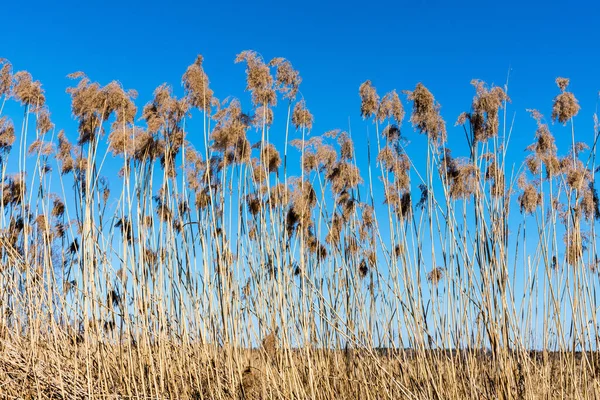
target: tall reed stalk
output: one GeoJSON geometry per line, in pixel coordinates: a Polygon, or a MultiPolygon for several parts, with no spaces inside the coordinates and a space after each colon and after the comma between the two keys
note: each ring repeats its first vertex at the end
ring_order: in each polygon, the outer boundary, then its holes
{"type": "Polygon", "coordinates": [[[580,107],[565,78],[555,80],[560,91],[553,101],[551,120],[570,127],[570,145],[561,150],[541,112],[529,110],[537,125],[525,159],[513,168],[513,121],[509,121],[508,83],[502,88],[474,80],[475,95],[467,111],[459,116],[454,130],[464,132],[468,152],[455,156],[439,103],[422,83],[405,92],[406,104],[395,90],[380,97],[370,80],[359,87],[364,130],[331,130],[317,136],[296,69],[282,57],[265,62],[259,53],[244,50],[235,60],[246,65],[246,87],[252,101],[215,98],[200,55],[182,76],[183,96],[177,97],[169,84],[160,85],[139,113],[135,93],[115,81],[103,86],[80,72],[69,75],[77,83],[68,89],[78,136],[55,130],[41,84],[24,71],[14,73],[11,63],[0,59],[0,348],[0,395],[7,398],[287,398],[593,398],[600,395],[597,310],[598,263],[595,226],[600,207],[595,187],[597,119],[591,148],[575,139],[590,133],[574,129],[580,107]],[[366,150],[356,149],[354,139],[371,131],[366,150]],[[282,100],[286,123],[275,124],[278,100],[282,100]],[[422,145],[423,155],[411,153],[407,138],[422,145]],[[15,123],[4,112],[18,108],[15,123]],[[190,122],[200,116],[202,133],[190,122]],[[405,122],[405,106],[411,106],[409,122],[405,122]]]}

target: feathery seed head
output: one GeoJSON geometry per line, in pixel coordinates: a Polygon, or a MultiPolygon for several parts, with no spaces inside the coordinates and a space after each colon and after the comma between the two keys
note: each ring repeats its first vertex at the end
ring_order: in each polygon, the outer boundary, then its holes
{"type": "Polygon", "coordinates": [[[34,81],[30,73],[25,71],[20,71],[14,74],[14,81],[13,94],[16,100],[23,105],[29,106],[31,110],[35,112],[44,107],[46,99],[45,98],[44,92],[39,81],[34,81]]]}
{"type": "Polygon", "coordinates": [[[202,66],[203,60],[202,56],[198,55],[194,63],[188,67],[182,78],[184,89],[190,105],[203,111],[207,112],[211,112],[211,105],[213,97],[213,92],[209,87],[209,79],[202,66]]]}
{"type": "Polygon", "coordinates": [[[310,131],[312,127],[313,123],[313,117],[309,110],[306,107],[305,100],[300,100],[302,101],[297,102],[293,110],[292,117],[292,123],[297,130],[302,128],[310,131]]]}
{"type": "Polygon", "coordinates": [[[50,121],[50,114],[47,107],[42,107],[37,114],[36,124],[36,128],[40,135],[46,134],[54,128],[54,124],[50,121]]]}
{"type": "Polygon", "coordinates": [[[444,277],[445,269],[441,267],[434,267],[427,275],[427,279],[433,286],[437,286],[443,278],[444,277]]]}
{"type": "Polygon", "coordinates": [[[580,106],[573,93],[566,91],[566,89],[569,83],[569,79],[565,78],[557,78],[556,82],[561,91],[561,93],[554,98],[552,112],[552,120],[565,124],[572,118],[578,114],[580,106]]]}
{"type": "Polygon", "coordinates": [[[295,99],[299,90],[299,86],[302,81],[298,71],[294,69],[292,65],[289,61],[282,58],[274,58],[268,65],[276,68],[275,82],[280,93],[282,93],[284,98],[291,100],[295,99]]]}
{"type": "Polygon", "coordinates": [[[439,113],[441,106],[436,102],[434,97],[431,93],[422,83],[418,83],[413,92],[406,91],[409,100],[413,102],[413,109],[410,121],[413,125],[421,134],[425,134],[433,141],[445,142],[446,138],[446,129],[445,122],[439,113]]]}
{"type": "Polygon", "coordinates": [[[236,56],[235,63],[246,62],[247,85],[246,90],[250,91],[252,95],[252,101],[255,107],[264,106],[272,106],[276,105],[277,101],[276,93],[273,87],[274,83],[268,65],[264,63],[263,58],[254,51],[246,50],[236,56]]]}
{"type": "Polygon", "coordinates": [[[476,93],[471,106],[471,113],[463,113],[456,124],[464,123],[466,117],[470,122],[473,135],[474,142],[482,142],[497,135],[499,126],[499,110],[504,107],[504,103],[510,101],[510,99],[501,87],[494,86],[488,89],[483,81],[479,80],[472,80],[471,84],[475,87],[476,93]]]}
{"type": "Polygon", "coordinates": [[[388,93],[382,98],[376,113],[376,117],[379,122],[383,122],[392,118],[395,120],[396,124],[401,124],[404,117],[404,109],[399,97],[395,90],[388,93]]]}
{"type": "Polygon", "coordinates": [[[58,135],[58,146],[57,159],[61,164],[61,174],[68,174],[73,170],[74,166],[74,160],[72,154],[72,144],[68,140],[65,135],[63,130],[61,130],[58,135]]]}
{"type": "Polygon", "coordinates": [[[12,67],[11,63],[4,59],[0,59],[0,66],[1,64],[0,73],[0,97],[5,96],[6,99],[12,95],[13,78],[12,71],[12,67]]]}
{"type": "Polygon", "coordinates": [[[370,80],[368,80],[360,85],[359,90],[359,94],[361,98],[361,116],[364,118],[369,118],[377,112],[379,108],[379,97],[377,93],[370,80]]]}
{"type": "Polygon", "coordinates": [[[277,173],[279,168],[281,164],[281,159],[280,155],[278,151],[274,145],[269,143],[270,144],[263,145],[261,151],[261,162],[266,168],[269,173],[273,173],[273,172],[277,173]]]}
{"type": "Polygon", "coordinates": [[[340,158],[345,161],[351,161],[354,157],[354,144],[348,133],[342,132],[338,137],[338,143],[340,147],[340,158]]]}
{"type": "Polygon", "coordinates": [[[557,85],[562,92],[565,92],[568,86],[570,81],[569,78],[559,77],[557,77],[555,81],[557,85]]]}
{"type": "Polygon", "coordinates": [[[519,178],[518,182],[518,186],[522,191],[518,199],[520,206],[521,212],[528,214],[533,214],[542,201],[542,197],[534,185],[528,182],[527,181],[523,173],[519,178]]]}
{"type": "Polygon", "coordinates": [[[8,117],[4,116],[5,117],[0,117],[0,153],[9,153],[15,140],[16,139],[15,134],[13,122],[8,117]]]}

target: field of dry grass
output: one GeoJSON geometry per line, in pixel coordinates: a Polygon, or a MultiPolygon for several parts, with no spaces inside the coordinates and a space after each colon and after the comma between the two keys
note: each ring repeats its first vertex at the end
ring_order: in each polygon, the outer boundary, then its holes
{"type": "Polygon", "coordinates": [[[152,346],[144,350],[129,344],[115,348],[111,346],[99,345],[87,351],[64,340],[60,346],[47,345],[53,341],[43,341],[36,345],[36,351],[28,351],[30,343],[5,344],[0,362],[0,378],[3,383],[3,398],[89,398],[91,393],[97,398],[156,398],[209,399],[218,398],[253,399],[276,398],[346,399],[417,398],[427,399],[566,398],[597,398],[599,392],[598,375],[600,368],[600,355],[593,353],[511,353],[498,362],[489,351],[396,351],[358,350],[338,351],[311,349],[262,348],[253,350],[165,343],[160,347],[152,346]]]}
{"type": "Polygon", "coordinates": [[[596,116],[593,135],[573,128],[580,106],[566,78],[559,78],[549,121],[537,110],[528,110],[538,125],[521,165],[506,163],[513,126],[507,117],[508,89],[473,80],[474,98],[453,127],[466,137],[466,154],[453,154],[440,104],[422,83],[407,91],[379,95],[370,80],[359,86],[360,113],[371,132],[366,147],[356,154],[354,137],[367,134],[333,129],[322,134],[312,131],[314,119],[301,92],[301,78],[290,62],[280,57],[267,62],[254,51],[243,51],[235,61],[244,65],[250,101],[216,99],[200,56],[183,73],[181,98],[167,83],[157,88],[153,99],[138,110],[135,90],[125,90],[117,81],[101,86],[81,72],[71,74],[71,111],[79,126],[75,134],[54,126],[42,84],[25,71],[15,71],[7,59],[0,62],[0,398],[96,399],[425,399],[596,398],[600,396],[597,311],[598,265],[595,230],[600,211],[595,184],[595,150],[600,131],[596,116]],[[560,149],[550,129],[571,129],[569,144],[560,149]],[[427,154],[409,154],[406,137],[422,142],[427,154]],[[185,127],[191,117],[197,122],[192,132],[185,127]],[[575,140],[579,136],[592,138],[587,144],[575,140]]]}

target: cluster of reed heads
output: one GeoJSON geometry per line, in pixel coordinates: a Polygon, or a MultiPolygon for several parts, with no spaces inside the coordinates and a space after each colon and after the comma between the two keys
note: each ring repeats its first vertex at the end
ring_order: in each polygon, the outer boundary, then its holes
{"type": "Polygon", "coordinates": [[[101,86],[79,71],[68,76],[76,83],[67,89],[78,132],[59,131],[52,122],[42,85],[26,71],[14,72],[10,62],[0,59],[0,332],[2,391],[30,390],[31,396],[54,398],[93,397],[113,393],[132,398],[329,398],[333,396],[371,398],[533,398],[539,395],[585,397],[599,393],[597,267],[595,222],[600,216],[595,180],[595,155],[598,124],[596,119],[592,147],[575,141],[574,119],[581,109],[565,78],[558,78],[550,122],[571,127],[571,144],[560,152],[547,121],[539,111],[529,110],[537,124],[526,159],[516,168],[506,162],[512,125],[507,122],[508,89],[472,80],[475,93],[469,110],[458,117],[454,130],[465,133],[468,152],[462,157],[453,156],[440,105],[423,83],[399,95],[395,90],[380,97],[370,80],[360,85],[360,115],[377,133],[367,137],[368,149],[357,157],[351,133],[337,129],[314,135],[312,115],[300,90],[301,77],[288,60],[276,57],[268,63],[254,51],[243,51],[234,60],[246,66],[246,88],[252,98],[247,112],[238,98],[216,99],[199,55],[182,76],[183,96],[178,98],[168,84],[160,85],[140,113],[135,103],[137,93],[114,82],[101,86]],[[409,121],[427,149],[424,172],[409,158],[404,104],[412,105],[409,121]],[[20,132],[3,112],[6,102],[17,102],[23,110],[20,132]],[[192,117],[201,119],[202,132],[188,132],[185,125],[192,117]],[[287,111],[284,124],[274,125],[274,109],[287,111]]]}

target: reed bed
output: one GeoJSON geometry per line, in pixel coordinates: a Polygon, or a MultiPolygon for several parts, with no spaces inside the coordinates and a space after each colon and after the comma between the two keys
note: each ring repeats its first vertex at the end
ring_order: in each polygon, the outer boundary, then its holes
{"type": "Polygon", "coordinates": [[[153,99],[138,110],[135,90],[125,90],[117,81],[101,86],[81,72],[70,74],[71,113],[78,123],[78,132],[66,133],[53,125],[42,84],[25,71],[14,71],[9,60],[0,60],[0,397],[5,398],[217,399],[392,398],[421,399],[597,398],[600,394],[597,309],[598,267],[595,228],[600,211],[595,184],[595,152],[600,131],[597,120],[589,143],[577,142],[574,122],[580,108],[566,78],[556,79],[557,91],[549,121],[537,110],[528,110],[538,126],[520,166],[506,162],[510,143],[513,126],[507,115],[508,85],[500,87],[473,80],[474,97],[452,129],[465,134],[461,156],[451,152],[446,123],[434,95],[420,82],[411,90],[380,95],[370,80],[359,86],[360,112],[370,133],[367,148],[357,153],[353,138],[368,133],[337,129],[320,134],[313,131],[314,120],[301,91],[301,77],[288,60],[279,57],[267,62],[256,51],[243,51],[234,60],[245,67],[248,99],[216,99],[200,56],[184,71],[180,98],[167,83],[156,88],[153,99]],[[571,128],[570,144],[560,150],[550,129],[563,124],[571,128]],[[416,164],[407,149],[407,136],[427,144],[416,164]],[[186,129],[190,117],[200,121],[201,131],[186,129]],[[273,129],[275,109],[286,123],[273,129]]]}

